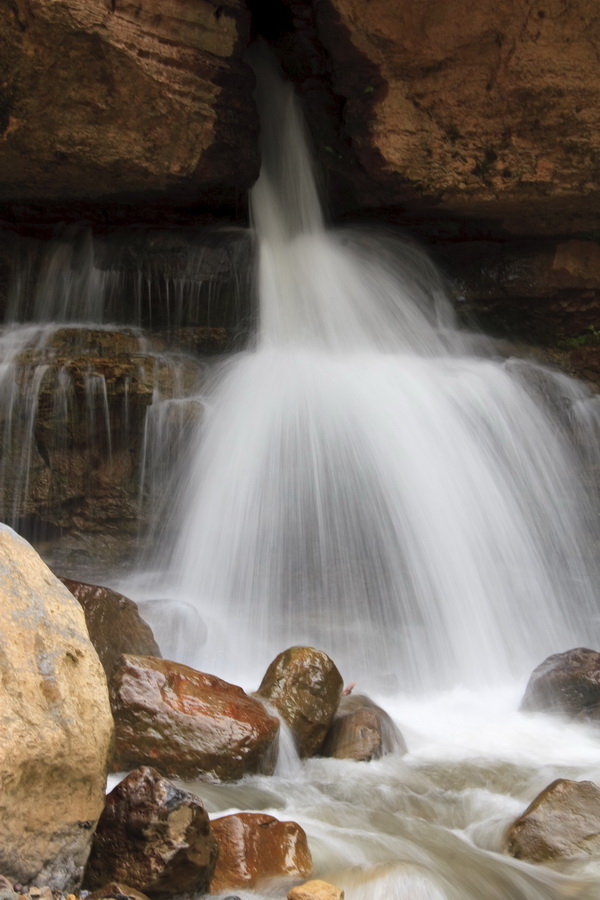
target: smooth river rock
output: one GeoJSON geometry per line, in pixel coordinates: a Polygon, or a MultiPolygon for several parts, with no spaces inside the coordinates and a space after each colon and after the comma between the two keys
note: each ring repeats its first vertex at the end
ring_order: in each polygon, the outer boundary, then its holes
{"type": "Polygon", "coordinates": [[[547,861],[584,859],[591,856],[600,858],[600,787],[591,781],[578,782],[559,778],[539,794],[528,808],[508,829],[506,840],[508,852],[516,858],[538,863],[547,861]]]}
{"type": "Polygon", "coordinates": [[[535,669],[530,678],[520,708],[525,711],[537,711],[559,713],[570,718],[595,719],[600,716],[600,652],[586,648],[578,648],[562,653],[553,655],[549,657],[535,669]]]}
{"type": "Polygon", "coordinates": [[[75,597],[83,608],[90,637],[109,678],[117,666],[122,654],[131,654],[158,657],[162,655],[150,627],[140,616],[135,602],[121,594],[106,587],[89,584],[61,577],[62,582],[75,597]]]}
{"type": "Polygon", "coordinates": [[[83,610],[73,596],[49,570],[31,546],[3,524],[0,528],[0,674],[0,872],[17,882],[51,887],[59,891],[72,890],[80,884],[95,826],[103,807],[108,753],[113,727],[105,673],[88,635],[83,610]]]}
{"type": "Polygon", "coordinates": [[[266,879],[278,877],[308,877],[312,871],[312,860],[305,832],[296,822],[280,821],[272,816],[261,813],[243,812],[212,820],[211,827],[219,848],[218,860],[211,886],[211,894],[218,894],[230,889],[243,888],[251,889],[266,879]]]}
{"type": "Polygon", "coordinates": [[[402,735],[388,714],[368,697],[360,694],[352,694],[342,697],[339,706],[320,752],[322,756],[340,759],[353,759],[359,761],[369,761],[393,752],[403,755],[407,752],[407,746],[402,735]]]}
{"type": "Polygon", "coordinates": [[[276,761],[279,721],[266,712],[262,704],[248,696],[242,689],[217,677],[168,660],[129,655],[124,655],[111,680],[110,693],[115,722],[115,741],[113,768],[123,770],[142,765],[151,765],[167,776],[215,781],[233,781],[251,773],[271,774],[276,761]]]}
{"type": "Polygon", "coordinates": [[[107,795],[105,808],[99,821],[85,877],[86,888],[97,888],[111,881],[122,882],[157,900],[174,896],[206,893],[213,873],[217,854],[217,846],[211,831],[208,815],[200,799],[193,794],[178,788],[150,767],[141,767],[131,773],[107,795]]]}
{"type": "Polygon", "coordinates": [[[342,676],[329,656],[322,651],[309,647],[291,647],[278,655],[268,668],[256,694],[273,706],[289,726],[294,736],[301,757],[310,757],[317,753],[322,745],[339,704],[343,688],[342,676]]]}

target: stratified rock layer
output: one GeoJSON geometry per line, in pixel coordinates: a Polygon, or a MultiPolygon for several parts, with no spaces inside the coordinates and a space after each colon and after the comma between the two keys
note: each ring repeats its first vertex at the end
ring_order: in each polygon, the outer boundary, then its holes
{"type": "Polygon", "coordinates": [[[126,769],[140,765],[153,765],[163,774],[186,778],[231,781],[250,773],[271,772],[275,764],[279,721],[267,713],[261,703],[246,695],[242,688],[175,662],[147,657],[124,655],[112,679],[110,687],[111,700],[115,721],[115,752],[113,763],[115,769],[126,769]]]}
{"type": "Polygon", "coordinates": [[[214,894],[237,888],[252,888],[265,879],[279,877],[307,877],[312,872],[312,861],[305,832],[296,822],[280,821],[273,817],[262,813],[239,813],[212,820],[212,830],[220,849],[210,892],[214,894]]]}
{"type": "Polygon", "coordinates": [[[520,818],[511,825],[507,833],[507,848],[509,853],[517,858],[532,862],[583,859],[593,856],[600,856],[600,788],[591,781],[577,782],[560,778],[541,792],[520,818]]]}
{"type": "Polygon", "coordinates": [[[67,589],[56,579],[31,547],[4,525],[0,527],[0,712],[0,871],[15,881],[70,891],[80,884],[96,822],[103,808],[108,752],[113,727],[105,675],[87,632],[83,610],[67,589]]]}
{"type": "Polygon", "coordinates": [[[590,228],[597,222],[600,190],[596,161],[600,150],[600,78],[597,51],[600,35],[600,21],[595,0],[576,0],[568,4],[554,0],[536,6],[524,0],[506,2],[458,0],[407,0],[401,3],[378,0],[329,0],[319,5],[317,20],[320,38],[330,55],[334,90],[346,99],[344,114],[346,131],[375,189],[367,188],[362,202],[382,206],[409,202],[459,215],[500,219],[504,226],[517,233],[565,233],[590,228]]]}
{"type": "Polygon", "coordinates": [[[95,888],[114,880],[132,885],[152,898],[166,898],[178,895],[202,894],[207,891],[214,869],[218,848],[211,832],[208,816],[200,798],[175,786],[150,767],[142,767],[130,773],[106,798],[106,805],[99,822],[85,876],[85,885],[95,888]]]}
{"type": "Polygon", "coordinates": [[[150,0],[142,5],[125,0],[75,0],[67,4],[36,0],[19,3],[0,0],[0,202],[47,201],[101,201],[119,196],[122,200],[161,197],[181,202],[220,206],[251,185],[258,169],[255,145],[256,115],[252,99],[253,77],[240,58],[249,38],[249,14],[242,0],[232,0],[225,5],[213,0],[150,0]]]}

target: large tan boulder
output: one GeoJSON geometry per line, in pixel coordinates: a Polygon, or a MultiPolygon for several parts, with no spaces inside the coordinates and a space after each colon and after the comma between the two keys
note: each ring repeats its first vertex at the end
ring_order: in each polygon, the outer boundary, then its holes
{"type": "Polygon", "coordinates": [[[242,812],[213,820],[210,827],[219,847],[218,858],[211,886],[211,893],[216,894],[239,888],[251,889],[267,879],[287,877],[294,878],[310,876],[312,869],[312,859],[304,830],[297,823],[290,821],[281,821],[267,814],[242,812]]]}
{"type": "Polygon", "coordinates": [[[600,858],[600,786],[588,781],[578,782],[565,779],[558,779],[541,792],[523,814],[509,827],[506,837],[507,850],[514,857],[531,862],[567,861],[592,857],[600,858]]]}
{"type": "Polygon", "coordinates": [[[339,704],[342,695],[343,683],[342,677],[334,663],[326,653],[311,647],[298,646],[289,648],[278,655],[269,666],[256,695],[262,698],[279,713],[293,733],[301,757],[309,757],[317,753],[321,747],[339,704]]]}
{"type": "Polygon", "coordinates": [[[16,881],[67,890],[76,887],[81,880],[96,822],[103,808],[109,746],[113,725],[104,670],[88,637],[83,610],[71,594],[50,571],[30,545],[5,526],[0,526],[0,724],[0,871],[16,881]]]}
{"type": "Polygon", "coordinates": [[[257,171],[256,114],[252,99],[253,77],[240,59],[249,39],[250,15],[242,0],[231,0],[225,6],[216,0],[147,0],[142,4],[125,0],[72,0],[68,3],[37,0],[20,3],[0,1],[0,200],[103,201],[121,197],[124,202],[167,198],[219,206],[252,183],[257,171]]]}
{"type": "Polygon", "coordinates": [[[494,0],[446,0],[442,4],[434,0],[326,0],[318,5],[318,33],[329,54],[335,92],[346,98],[344,121],[346,131],[376,191],[363,200],[384,206],[417,200],[447,212],[499,219],[516,233],[561,233],[595,227],[600,189],[596,159],[600,149],[600,74],[597,56],[600,27],[596,0],[552,0],[536,6],[516,0],[499,3],[494,0]]]}
{"type": "Polygon", "coordinates": [[[141,765],[152,765],[164,775],[215,781],[232,781],[252,773],[272,773],[276,759],[279,721],[268,714],[262,704],[247,695],[242,688],[174,661],[124,654],[110,682],[110,693],[115,722],[114,768],[124,770],[141,765]]]}

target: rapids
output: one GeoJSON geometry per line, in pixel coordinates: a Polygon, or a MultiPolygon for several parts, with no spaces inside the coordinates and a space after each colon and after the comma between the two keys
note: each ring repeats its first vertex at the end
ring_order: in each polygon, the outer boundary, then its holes
{"type": "MultiPolygon", "coordinates": [[[[356,681],[391,713],[406,738],[410,753],[365,764],[317,758],[300,763],[288,741],[274,777],[251,777],[236,785],[193,784],[213,815],[236,810],[260,810],[298,821],[308,833],[316,874],[346,888],[346,900],[600,900],[600,860],[584,859],[558,870],[521,863],[503,853],[503,830],[557,776],[600,782],[600,738],[597,728],[517,711],[528,674],[546,655],[580,645],[598,646],[597,507],[593,477],[598,465],[598,403],[583,386],[532,361],[504,358],[492,341],[458,329],[440,276],[419,247],[387,231],[327,227],[292,89],[271,74],[259,73],[259,100],[263,116],[263,170],[251,198],[259,319],[253,345],[211,365],[211,376],[199,399],[205,411],[196,435],[173,455],[172,418],[158,394],[148,412],[148,455],[168,461],[168,506],[158,505],[159,527],[137,573],[124,580],[113,573],[104,580],[138,600],[165,655],[255,689],[272,656],[291,644],[312,643],[331,654],[347,681],[356,681]]],[[[50,323],[84,322],[106,327],[123,313],[110,267],[95,267],[94,246],[84,239],[75,268],[67,241],[48,257],[38,290],[17,288],[8,318],[21,322],[21,294],[29,293],[33,325],[5,328],[0,389],[9,424],[14,401],[11,368],[18,350],[45,342],[50,323]]],[[[174,308],[183,309],[195,272],[189,270],[165,293],[174,308]]],[[[284,896],[288,886],[273,884],[257,892],[236,891],[243,900],[284,896]]],[[[142,300],[151,294],[151,278],[139,277],[135,326],[143,325],[142,300]]]]}

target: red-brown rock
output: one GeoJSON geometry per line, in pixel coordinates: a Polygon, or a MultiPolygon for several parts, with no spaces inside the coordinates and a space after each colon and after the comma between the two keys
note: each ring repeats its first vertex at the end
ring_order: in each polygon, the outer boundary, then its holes
{"type": "Polygon", "coordinates": [[[268,668],[257,693],[276,709],[289,726],[296,740],[301,757],[310,757],[319,751],[342,696],[343,682],[338,669],[325,652],[308,647],[292,647],[278,655],[268,668]]]}
{"type": "Polygon", "coordinates": [[[131,654],[158,657],[162,655],[151,629],[140,617],[136,603],[121,594],[108,588],[89,584],[61,577],[62,582],[76,598],[82,606],[91,640],[109,678],[116,667],[122,654],[131,654]]]}
{"type": "Polygon", "coordinates": [[[111,881],[132,885],[152,898],[167,898],[176,895],[203,893],[207,891],[215,866],[217,847],[211,832],[208,816],[200,799],[191,793],[181,790],[147,766],[130,773],[106,798],[106,805],[98,824],[84,880],[87,888],[96,888],[111,881]]]}
{"type": "Polygon", "coordinates": [[[279,722],[267,713],[261,703],[245,694],[243,690],[212,675],[198,672],[187,666],[170,661],[147,657],[124,655],[110,683],[111,703],[115,720],[115,747],[113,769],[126,769],[140,765],[153,765],[163,774],[186,778],[231,781],[250,773],[271,773],[275,762],[279,722]]]}
{"type": "Polygon", "coordinates": [[[521,710],[530,711],[558,712],[571,718],[594,718],[600,710],[600,653],[586,648],[577,648],[564,653],[552,655],[534,670],[529,680],[521,705],[521,710]]]}
{"type": "Polygon", "coordinates": [[[508,829],[506,840],[508,852],[516,858],[538,863],[555,860],[574,860],[600,855],[600,788],[591,781],[580,782],[558,779],[539,794],[528,808],[508,829]]]}
{"type": "Polygon", "coordinates": [[[393,752],[404,755],[407,751],[405,740],[389,715],[369,698],[361,694],[342,696],[338,709],[321,750],[321,755],[339,759],[353,759],[359,761],[369,761],[393,752]]]}
{"type": "Polygon", "coordinates": [[[218,844],[219,854],[210,892],[216,894],[234,888],[253,888],[265,879],[284,876],[295,877],[308,877],[312,871],[312,860],[304,831],[298,824],[288,821],[282,822],[269,815],[258,813],[239,813],[211,821],[212,830],[218,844]]]}

